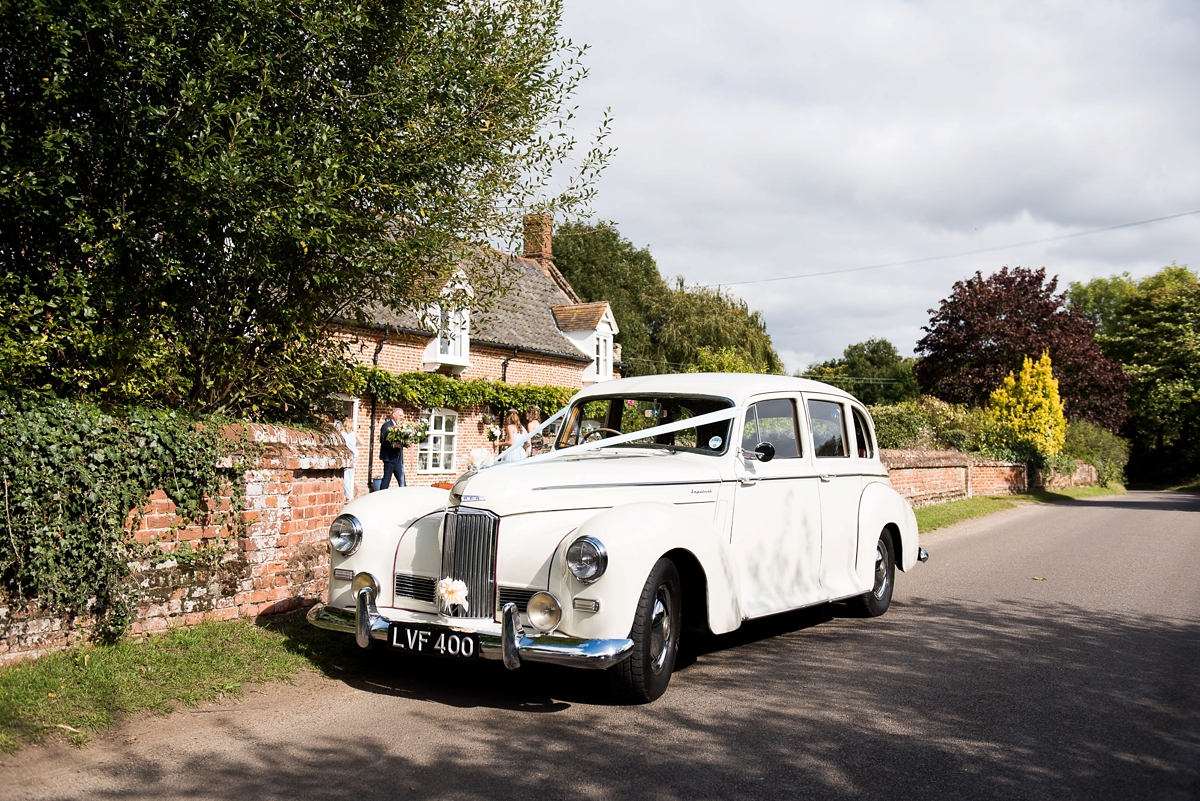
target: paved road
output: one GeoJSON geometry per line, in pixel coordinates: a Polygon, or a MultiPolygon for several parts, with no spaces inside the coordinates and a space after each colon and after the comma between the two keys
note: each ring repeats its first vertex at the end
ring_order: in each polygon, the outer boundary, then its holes
{"type": "Polygon", "coordinates": [[[266,686],[236,704],[131,721],[80,752],[59,744],[0,759],[1,797],[339,799],[552,797],[556,798],[857,798],[1174,799],[1200,797],[1200,496],[1134,492],[1126,497],[1016,510],[925,537],[932,560],[900,578],[892,610],[877,621],[848,618],[836,606],[781,616],[729,636],[694,641],[666,697],[647,707],[610,706],[595,676],[543,667],[510,674],[493,665],[385,662],[378,673],[338,681],[309,675],[292,687],[266,686]]]}

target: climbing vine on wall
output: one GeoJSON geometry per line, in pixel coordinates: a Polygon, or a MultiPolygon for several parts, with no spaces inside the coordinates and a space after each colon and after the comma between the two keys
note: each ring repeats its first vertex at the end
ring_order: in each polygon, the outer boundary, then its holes
{"type": "Polygon", "coordinates": [[[394,375],[378,368],[358,368],[357,374],[361,392],[373,395],[385,403],[403,403],[421,407],[439,407],[462,408],[485,405],[498,412],[511,408],[523,410],[531,406],[538,406],[544,418],[560,410],[577,391],[570,388],[527,384],[510,384],[484,379],[461,380],[434,373],[409,373],[394,375]]]}
{"type": "Polygon", "coordinates": [[[0,395],[0,591],[10,603],[35,603],[43,610],[66,616],[86,614],[94,618],[96,635],[109,640],[122,634],[132,619],[136,598],[130,563],[143,556],[126,526],[130,512],[144,506],[153,490],[161,489],[174,501],[179,516],[190,521],[206,513],[205,498],[217,498],[223,485],[233,485],[236,506],[241,461],[227,459],[236,445],[223,438],[221,420],[202,420],[172,412],[143,409],[112,413],[91,405],[46,397],[0,395]]]}

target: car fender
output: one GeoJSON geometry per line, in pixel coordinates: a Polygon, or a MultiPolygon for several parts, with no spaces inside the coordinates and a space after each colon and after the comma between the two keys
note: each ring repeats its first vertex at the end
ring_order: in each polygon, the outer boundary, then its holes
{"type": "Polygon", "coordinates": [[[432,563],[441,565],[437,541],[439,523],[449,498],[448,490],[422,487],[398,487],[369,494],[352,501],[344,507],[341,513],[354,515],[363,526],[363,538],[359,549],[349,556],[343,556],[330,548],[329,605],[339,608],[352,608],[351,581],[335,579],[333,571],[337,569],[372,573],[380,584],[379,606],[393,605],[394,581],[391,571],[395,563],[398,545],[403,537],[410,541],[413,549],[417,549],[419,539],[427,552],[432,547],[432,563]],[[414,530],[413,537],[405,537],[410,528],[414,530]]]}
{"type": "Polygon", "coordinates": [[[712,522],[712,504],[680,505],[645,502],[612,507],[589,518],[559,543],[554,555],[550,577],[550,591],[564,604],[562,631],[572,636],[591,638],[624,638],[629,636],[639,598],[652,568],[662,556],[676,550],[686,551],[699,565],[705,574],[708,627],[713,633],[723,633],[737,628],[741,620],[737,589],[737,573],[723,537],[712,522]],[[601,578],[591,583],[580,582],[572,575],[566,565],[566,550],[581,536],[592,536],[602,543],[607,553],[607,569],[601,578]],[[600,611],[590,612],[575,609],[572,602],[577,599],[600,601],[600,611]]]}
{"type": "Polygon", "coordinates": [[[874,582],[875,546],[879,536],[885,527],[892,526],[900,535],[894,543],[897,568],[905,572],[916,565],[919,547],[919,537],[915,516],[908,501],[888,484],[880,481],[867,484],[860,498],[858,540],[858,556],[856,564],[856,573],[860,586],[869,589],[874,582]]]}

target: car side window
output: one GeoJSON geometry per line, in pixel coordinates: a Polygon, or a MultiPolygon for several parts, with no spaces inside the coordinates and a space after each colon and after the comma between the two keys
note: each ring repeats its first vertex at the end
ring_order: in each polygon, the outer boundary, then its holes
{"type": "Polygon", "coordinates": [[[808,405],[814,444],[814,453],[818,458],[839,457],[848,457],[849,453],[847,448],[845,424],[842,404],[835,402],[816,400],[809,400],[808,405]]]}
{"type": "Polygon", "coordinates": [[[857,454],[859,458],[873,458],[875,454],[874,444],[871,438],[870,427],[863,412],[856,408],[852,407],[852,411],[854,423],[857,446],[857,454]]]}
{"type": "Polygon", "coordinates": [[[797,432],[795,403],[790,399],[774,399],[756,402],[748,408],[743,432],[743,449],[752,451],[760,442],[769,442],[775,447],[775,459],[798,458],[802,453],[797,432]]]}

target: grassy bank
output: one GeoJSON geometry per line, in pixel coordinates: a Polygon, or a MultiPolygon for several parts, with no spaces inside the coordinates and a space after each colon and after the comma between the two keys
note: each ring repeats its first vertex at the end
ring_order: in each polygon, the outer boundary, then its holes
{"type": "Polygon", "coordinates": [[[78,746],[86,742],[91,734],[116,722],[122,717],[146,711],[161,714],[230,696],[239,696],[244,682],[290,681],[300,669],[310,668],[320,670],[352,668],[365,656],[349,638],[330,636],[307,625],[300,615],[261,625],[238,621],[207,623],[142,640],[99,646],[86,646],[0,669],[0,751],[13,752],[24,742],[40,742],[51,736],[60,736],[78,746]]]}
{"type": "Polygon", "coordinates": [[[978,497],[936,504],[915,510],[919,530],[923,533],[970,519],[985,516],[1022,503],[1050,503],[1125,493],[1124,487],[1114,485],[1107,487],[1075,487],[1059,490],[1020,494],[1019,495],[978,497]]]}

